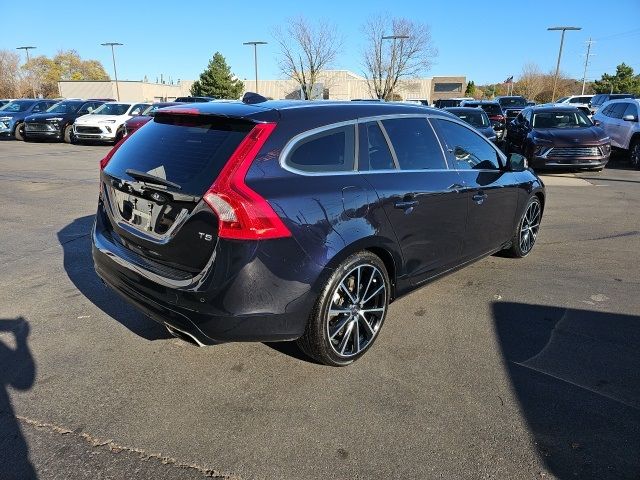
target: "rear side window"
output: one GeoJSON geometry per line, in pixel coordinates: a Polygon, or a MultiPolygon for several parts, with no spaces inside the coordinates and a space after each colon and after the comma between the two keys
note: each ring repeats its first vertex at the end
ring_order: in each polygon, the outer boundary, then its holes
{"type": "Polygon", "coordinates": [[[611,106],[610,112],[607,116],[618,119],[622,118],[623,114],[627,107],[628,103],[624,102],[619,102],[621,103],[616,103],[611,106]]]}
{"type": "Polygon", "coordinates": [[[384,119],[382,122],[397,156],[398,164],[401,170],[446,169],[447,167],[440,145],[432,129],[425,118],[384,119]]]}
{"type": "Polygon", "coordinates": [[[133,169],[155,175],[180,185],[181,192],[200,196],[210,187],[231,155],[252,128],[252,123],[208,116],[164,115],[157,115],[154,119],[121,145],[105,168],[105,173],[120,178],[127,178],[126,169],[133,169]]]}
{"type": "Polygon", "coordinates": [[[454,161],[455,168],[459,170],[476,169],[485,169],[496,170],[500,168],[500,162],[498,153],[486,139],[468,128],[453,122],[442,119],[432,120],[437,126],[441,134],[454,161]]]}
{"type": "Polygon", "coordinates": [[[353,124],[323,131],[304,138],[294,145],[287,158],[286,164],[296,169],[309,172],[322,172],[345,171],[353,170],[354,166],[355,137],[353,124]]]}

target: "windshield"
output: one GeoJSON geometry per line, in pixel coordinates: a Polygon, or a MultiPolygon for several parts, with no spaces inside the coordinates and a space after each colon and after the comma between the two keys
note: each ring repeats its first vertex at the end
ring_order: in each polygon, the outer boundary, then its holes
{"type": "Polygon", "coordinates": [[[568,100],[570,98],[567,96],[563,97],[562,97],[557,100],[556,103],[562,103],[568,100]]]}
{"type": "Polygon", "coordinates": [[[592,126],[592,123],[584,113],[580,111],[574,112],[546,112],[534,113],[532,125],[533,128],[567,128],[588,127],[592,126]]]}
{"type": "Polygon", "coordinates": [[[75,113],[83,103],[77,103],[59,102],[45,111],[48,113],[61,113],[59,114],[75,113]]]}
{"type": "Polygon", "coordinates": [[[22,112],[28,110],[31,106],[33,102],[24,102],[14,101],[16,102],[11,102],[7,104],[0,108],[1,111],[8,112],[22,112]]]}
{"type": "Polygon", "coordinates": [[[498,100],[498,101],[502,107],[523,107],[527,106],[527,103],[525,99],[521,97],[506,97],[498,100]]]}
{"type": "Polygon", "coordinates": [[[99,107],[90,114],[94,115],[124,115],[127,111],[131,105],[129,104],[114,104],[110,103],[108,104],[104,104],[99,107]]]}
{"type": "Polygon", "coordinates": [[[475,127],[485,127],[489,126],[489,122],[486,114],[483,110],[479,110],[476,112],[468,112],[452,111],[456,116],[467,123],[475,127]]]}

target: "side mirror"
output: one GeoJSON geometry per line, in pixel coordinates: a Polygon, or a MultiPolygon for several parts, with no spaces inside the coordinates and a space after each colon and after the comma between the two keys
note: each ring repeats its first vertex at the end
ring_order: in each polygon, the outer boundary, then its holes
{"type": "Polygon", "coordinates": [[[635,122],[639,119],[634,115],[625,115],[622,119],[622,120],[631,122],[635,122]]]}
{"type": "Polygon", "coordinates": [[[522,155],[515,153],[511,153],[508,158],[506,167],[508,171],[517,172],[525,171],[528,167],[528,163],[526,158],[522,155]]]}

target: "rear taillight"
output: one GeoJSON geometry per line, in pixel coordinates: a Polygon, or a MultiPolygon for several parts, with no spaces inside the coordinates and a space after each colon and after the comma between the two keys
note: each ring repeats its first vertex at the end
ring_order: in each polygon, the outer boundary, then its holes
{"type": "Polygon", "coordinates": [[[288,237],[292,234],[266,200],[246,185],[245,180],[246,175],[254,159],[276,126],[276,123],[263,123],[255,126],[235,150],[213,184],[205,194],[203,199],[215,212],[219,219],[219,227],[218,236],[221,238],[243,240],[258,240],[288,237]]]}
{"type": "Polygon", "coordinates": [[[504,116],[502,115],[494,115],[489,117],[492,120],[496,120],[500,121],[504,120],[504,116]]]}
{"type": "Polygon", "coordinates": [[[104,169],[115,153],[126,139],[130,137],[124,136],[119,142],[115,144],[113,148],[109,151],[105,157],[101,159],[99,163],[100,167],[100,170],[104,170],[104,169]]]}

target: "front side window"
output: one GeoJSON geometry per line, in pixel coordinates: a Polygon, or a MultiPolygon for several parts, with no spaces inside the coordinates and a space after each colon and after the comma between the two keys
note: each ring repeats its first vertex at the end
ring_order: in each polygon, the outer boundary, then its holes
{"type": "Polygon", "coordinates": [[[637,118],[638,114],[638,110],[636,105],[632,103],[629,103],[626,109],[623,114],[623,118],[625,116],[631,115],[637,118]]]}
{"type": "Polygon", "coordinates": [[[132,104],[107,103],[105,103],[98,108],[92,112],[92,114],[99,115],[115,115],[117,116],[125,114],[131,105],[132,104]]]}
{"type": "Polygon", "coordinates": [[[483,169],[496,170],[500,168],[499,154],[493,147],[490,142],[470,129],[456,123],[442,119],[432,120],[437,125],[442,137],[445,142],[454,162],[454,167],[459,170],[476,169],[483,169]]]}
{"type": "Polygon", "coordinates": [[[353,124],[320,132],[304,138],[294,145],[287,158],[286,163],[296,169],[309,172],[319,172],[348,171],[353,170],[354,166],[355,137],[353,124]]]}
{"type": "Polygon", "coordinates": [[[382,123],[388,135],[396,155],[400,170],[423,170],[446,169],[447,167],[440,145],[432,129],[425,118],[404,118],[383,120],[382,123]]]}

